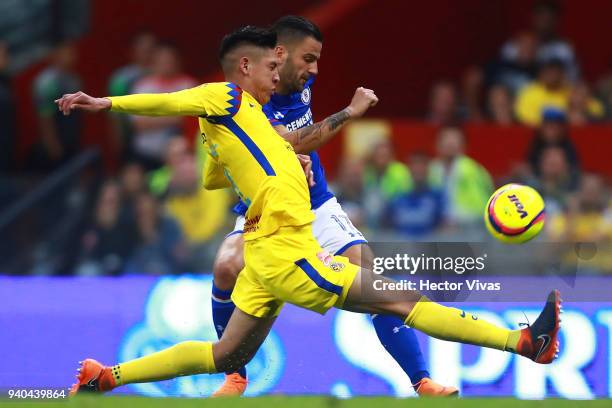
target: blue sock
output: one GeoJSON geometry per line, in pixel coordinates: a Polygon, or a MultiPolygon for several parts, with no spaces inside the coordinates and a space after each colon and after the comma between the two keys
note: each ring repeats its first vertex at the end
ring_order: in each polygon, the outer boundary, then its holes
{"type": "MultiPolygon", "coordinates": [[[[225,291],[217,288],[213,282],[212,293],[212,307],[213,321],[218,338],[220,339],[226,327],[235,308],[235,304],[231,301],[231,290],[225,291]]],[[[243,378],[247,378],[246,368],[243,367],[237,371],[243,378]]]]}
{"type": "Polygon", "coordinates": [[[419,343],[415,333],[413,329],[405,325],[403,321],[395,316],[383,315],[375,315],[373,318],[373,324],[380,341],[385,348],[407,374],[413,384],[418,384],[424,377],[430,377],[425,360],[421,351],[419,343]]]}

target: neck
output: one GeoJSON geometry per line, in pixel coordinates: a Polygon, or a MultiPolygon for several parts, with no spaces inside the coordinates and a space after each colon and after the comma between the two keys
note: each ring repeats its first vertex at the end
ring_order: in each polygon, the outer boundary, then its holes
{"type": "Polygon", "coordinates": [[[256,93],[250,81],[246,80],[245,77],[243,77],[235,75],[227,75],[226,74],[225,79],[227,82],[231,82],[235,84],[239,87],[244,91],[248,92],[252,96],[256,97],[256,93]]]}
{"type": "Polygon", "coordinates": [[[280,82],[277,85],[276,89],[275,94],[282,95],[288,95],[291,93],[287,85],[280,82]]]}

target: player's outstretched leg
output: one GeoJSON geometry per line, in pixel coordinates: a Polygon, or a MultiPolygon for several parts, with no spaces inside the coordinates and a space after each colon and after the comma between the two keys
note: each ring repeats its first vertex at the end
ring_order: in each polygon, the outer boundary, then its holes
{"type": "MultiPolygon", "coordinates": [[[[404,321],[396,316],[376,314],[372,316],[372,322],[380,342],[408,376],[416,392],[422,396],[458,396],[458,389],[454,387],[441,385],[432,380],[424,357],[414,329],[405,325],[404,321]]],[[[372,265],[373,253],[369,246],[365,244],[350,246],[342,255],[348,258],[352,264],[361,266],[372,265]]]]}
{"type": "Polygon", "coordinates": [[[407,325],[439,339],[477,345],[512,352],[526,357],[538,363],[545,364],[551,363],[557,355],[559,347],[558,336],[561,308],[561,300],[559,292],[555,290],[549,294],[545,307],[534,324],[524,329],[510,330],[496,326],[458,309],[444,306],[430,300],[416,291],[404,291],[401,298],[390,302],[383,292],[368,290],[368,296],[364,297],[366,281],[370,283],[377,279],[393,282],[389,279],[381,276],[374,276],[370,271],[362,270],[353,282],[343,306],[347,310],[370,313],[392,314],[402,317],[407,325]]]}
{"type": "Polygon", "coordinates": [[[85,391],[96,392],[106,392],[120,386],[132,383],[154,382],[189,375],[234,371],[243,366],[253,357],[267,336],[276,318],[257,318],[244,313],[238,309],[233,314],[222,339],[215,343],[200,341],[188,341],[179,343],[169,348],[137,359],[111,366],[105,366],[95,360],[89,359],[82,362],[78,370],[77,381],[71,388],[70,395],[85,391]]]}
{"type": "MultiPolygon", "coordinates": [[[[221,338],[226,327],[235,308],[235,305],[231,299],[231,294],[235,285],[238,274],[244,266],[244,261],[243,254],[244,244],[242,233],[235,231],[232,234],[228,235],[219,248],[213,267],[212,310],[214,326],[219,339],[221,338]]],[[[212,397],[227,396],[239,396],[243,394],[247,387],[247,376],[246,367],[242,367],[234,372],[226,373],[225,380],[221,387],[213,393],[212,397]]]]}

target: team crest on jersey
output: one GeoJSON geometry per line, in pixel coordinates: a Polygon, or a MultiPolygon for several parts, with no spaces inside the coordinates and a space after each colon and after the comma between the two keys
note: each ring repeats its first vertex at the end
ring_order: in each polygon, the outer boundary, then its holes
{"type": "Polygon", "coordinates": [[[332,262],[329,266],[333,271],[338,272],[344,269],[345,265],[344,263],[338,262],[332,262]]]}
{"type": "Polygon", "coordinates": [[[311,93],[310,88],[304,88],[301,94],[301,99],[304,104],[307,105],[310,103],[311,97],[311,93]]]}

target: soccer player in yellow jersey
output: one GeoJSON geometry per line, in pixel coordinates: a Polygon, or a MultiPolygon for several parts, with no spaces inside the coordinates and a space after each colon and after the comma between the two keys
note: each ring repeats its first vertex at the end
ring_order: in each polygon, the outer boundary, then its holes
{"type": "Polygon", "coordinates": [[[498,327],[457,309],[442,306],[413,291],[405,291],[391,299],[384,293],[371,289],[373,280],[392,281],[349,263],[347,258],[325,254],[314,238],[311,229],[313,214],[310,209],[307,179],[292,147],[271,126],[262,111],[262,105],[268,101],[279,79],[275,53],[276,36],[273,32],[249,26],[230,34],[223,39],[220,50],[220,60],[227,82],[205,84],[188,90],[167,94],[146,94],[107,98],[94,98],[81,92],[65,95],[56,102],[65,115],[76,109],[93,112],[112,111],[146,115],[187,115],[200,117],[201,130],[215,159],[238,194],[248,206],[244,231],[244,248],[245,268],[239,275],[231,298],[237,306],[222,337],[218,342],[186,341],[156,353],[112,366],[105,366],[89,358],[82,363],[71,395],[83,389],[104,392],[124,384],[156,381],[187,375],[233,371],[246,364],[253,356],[267,335],[285,301],[322,314],[334,307],[356,312],[389,314],[400,317],[408,325],[440,339],[478,345],[517,353],[540,363],[551,363],[558,352],[557,334],[559,329],[560,296],[557,291],[551,292],[543,311],[533,325],[521,330],[510,330],[498,327]]]}

